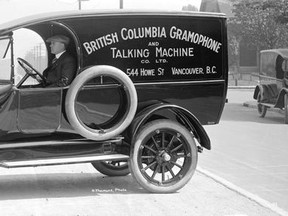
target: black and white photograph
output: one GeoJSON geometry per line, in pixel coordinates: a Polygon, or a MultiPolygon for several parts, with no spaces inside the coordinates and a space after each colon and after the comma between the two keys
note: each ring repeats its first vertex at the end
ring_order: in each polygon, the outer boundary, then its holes
{"type": "Polygon", "coordinates": [[[288,0],[66,0],[0,0],[0,215],[7,216],[199,216],[288,216],[288,0]]]}

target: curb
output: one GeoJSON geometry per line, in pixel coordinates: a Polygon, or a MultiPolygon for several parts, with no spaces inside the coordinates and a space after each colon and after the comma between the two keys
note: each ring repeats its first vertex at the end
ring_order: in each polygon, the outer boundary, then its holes
{"type": "Polygon", "coordinates": [[[257,203],[263,207],[264,207],[280,215],[281,216],[288,216],[288,212],[281,208],[276,205],[278,204],[274,204],[260,197],[241,188],[228,181],[227,180],[216,175],[206,170],[201,168],[202,167],[197,167],[197,171],[207,177],[212,179],[216,182],[233,191],[239,194],[240,195],[245,197],[257,203]]]}
{"type": "Polygon", "coordinates": [[[255,86],[228,86],[228,89],[254,89],[257,87],[255,86]]]}

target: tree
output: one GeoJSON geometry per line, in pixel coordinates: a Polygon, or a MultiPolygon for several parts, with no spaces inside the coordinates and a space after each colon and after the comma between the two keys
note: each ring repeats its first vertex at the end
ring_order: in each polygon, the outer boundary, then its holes
{"type": "Polygon", "coordinates": [[[233,12],[234,16],[228,20],[228,28],[230,29],[230,33],[236,37],[244,39],[250,44],[255,46],[261,49],[267,49],[284,47],[288,47],[288,4],[288,0],[233,0],[233,12]]]}
{"type": "Polygon", "coordinates": [[[232,66],[236,66],[237,70],[238,70],[239,65],[240,51],[240,44],[241,36],[240,38],[239,34],[236,34],[237,30],[238,29],[234,29],[235,26],[230,26],[230,29],[229,26],[227,31],[228,35],[228,53],[229,59],[228,57],[229,63],[229,67],[232,66]]]}
{"type": "Polygon", "coordinates": [[[189,4],[187,6],[183,6],[182,9],[184,11],[198,11],[198,8],[196,6],[189,4]]]}

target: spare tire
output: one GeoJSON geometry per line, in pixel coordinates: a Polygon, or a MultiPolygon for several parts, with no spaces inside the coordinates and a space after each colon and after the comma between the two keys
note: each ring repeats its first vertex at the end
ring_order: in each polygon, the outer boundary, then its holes
{"type": "Polygon", "coordinates": [[[138,101],[137,97],[137,93],[134,85],[130,78],[122,71],[119,69],[111,66],[103,65],[93,66],[85,70],[78,75],[71,84],[66,96],[65,103],[65,109],[68,120],[70,124],[74,129],[78,133],[84,137],[88,139],[99,141],[106,140],[116,136],[123,132],[131,123],[135,115],[138,101]],[[125,111],[121,114],[119,118],[111,127],[103,129],[104,128],[92,128],[85,124],[80,118],[77,113],[75,108],[76,106],[75,102],[76,102],[79,93],[83,88],[87,82],[96,78],[103,77],[103,76],[111,78],[117,81],[121,85],[123,85],[125,101],[125,111]]]}

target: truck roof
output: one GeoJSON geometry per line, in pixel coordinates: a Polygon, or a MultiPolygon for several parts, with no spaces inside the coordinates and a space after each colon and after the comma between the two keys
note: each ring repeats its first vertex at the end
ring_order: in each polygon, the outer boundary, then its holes
{"type": "Polygon", "coordinates": [[[274,53],[281,56],[286,59],[288,59],[288,48],[278,48],[280,49],[276,49],[262,50],[260,52],[261,54],[270,53],[274,53]]]}
{"type": "Polygon", "coordinates": [[[17,19],[4,23],[0,25],[0,35],[3,35],[20,28],[35,24],[48,21],[52,21],[64,19],[77,18],[87,17],[100,16],[105,16],[109,15],[113,16],[130,15],[139,15],[168,16],[166,15],[173,16],[183,16],[206,17],[211,17],[226,18],[225,14],[219,13],[196,12],[184,11],[157,11],[151,10],[147,11],[139,10],[89,10],[81,11],[68,11],[52,12],[33,15],[17,19]]]}

